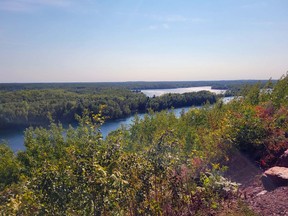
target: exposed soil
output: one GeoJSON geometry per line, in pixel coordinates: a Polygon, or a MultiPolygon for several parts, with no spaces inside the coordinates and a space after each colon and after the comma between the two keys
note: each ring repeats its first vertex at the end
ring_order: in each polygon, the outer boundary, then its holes
{"type": "Polygon", "coordinates": [[[261,179],[260,179],[263,172],[259,166],[253,162],[248,159],[240,153],[236,153],[231,160],[229,164],[229,169],[226,174],[230,179],[241,184],[240,189],[240,197],[247,203],[249,208],[259,215],[267,216],[278,215],[283,215],[288,216],[288,187],[279,187],[274,190],[270,191],[266,191],[262,184],[261,179]]]}

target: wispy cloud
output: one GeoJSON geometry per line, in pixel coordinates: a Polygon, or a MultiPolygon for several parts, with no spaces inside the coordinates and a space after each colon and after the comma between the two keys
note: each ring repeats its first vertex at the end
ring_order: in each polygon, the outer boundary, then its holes
{"type": "Polygon", "coordinates": [[[154,15],[147,15],[149,18],[163,22],[186,22],[187,20],[187,18],[181,15],[170,15],[166,16],[154,15]]]}
{"type": "Polygon", "coordinates": [[[249,23],[252,25],[259,26],[271,26],[275,24],[274,22],[270,21],[258,21],[257,22],[253,22],[249,23]]]}
{"type": "Polygon", "coordinates": [[[196,24],[206,22],[206,20],[198,17],[192,18],[186,17],[182,15],[166,15],[166,16],[147,14],[145,14],[141,16],[145,16],[148,20],[149,19],[156,23],[154,24],[149,26],[148,29],[148,30],[152,30],[169,29],[176,25],[183,24],[196,24]]]}
{"type": "Polygon", "coordinates": [[[150,25],[148,28],[148,30],[155,30],[166,29],[170,29],[170,25],[166,23],[161,24],[155,25],[150,25]]]}
{"type": "Polygon", "coordinates": [[[170,29],[170,25],[166,23],[162,23],[164,24],[152,25],[151,24],[148,28],[148,30],[160,30],[163,29],[161,30],[166,29],[166,30],[170,29]]]}
{"type": "Polygon", "coordinates": [[[196,18],[192,18],[188,20],[189,22],[196,23],[201,23],[209,21],[208,20],[203,18],[195,17],[196,18]]]}
{"type": "Polygon", "coordinates": [[[155,30],[159,29],[159,26],[157,25],[150,25],[148,28],[148,30],[155,30]]]}
{"type": "Polygon", "coordinates": [[[16,11],[14,12],[21,11],[29,11],[46,6],[51,7],[67,7],[71,5],[71,0],[2,0],[0,3],[0,10],[5,11],[16,11]]]}
{"type": "Polygon", "coordinates": [[[152,31],[159,30],[166,30],[170,29],[170,25],[166,23],[161,23],[163,24],[152,25],[148,26],[148,28],[142,30],[148,30],[152,31]]]}
{"type": "Polygon", "coordinates": [[[257,9],[261,8],[266,7],[268,6],[267,2],[263,1],[260,2],[252,3],[242,5],[241,7],[245,9],[257,9]]]}
{"type": "Polygon", "coordinates": [[[170,25],[166,23],[162,24],[162,27],[165,29],[169,29],[170,27],[170,25]]]}
{"type": "Polygon", "coordinates": [[[191,18],[192,17],[188,17],[181,15],[164,15],[166,16],[160,15],[156,15],[146,14],[145,17],[148,17],[150,19],[162,22],[169,23],[181,23],[188,22],[197,23],[204,22],[205,20],[205,19],[197,17],[191,18]]]}

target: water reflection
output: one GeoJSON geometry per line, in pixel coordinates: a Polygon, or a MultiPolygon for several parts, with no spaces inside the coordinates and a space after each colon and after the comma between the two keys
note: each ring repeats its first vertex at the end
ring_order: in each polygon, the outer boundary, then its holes
{"type": "Polygon", "coordinates": [[[149,97],[158,96],[160,96],[164,94],[171,93],[176,93],[181,94],[191,92],[208,91],[209,91],[216,94],[223,94],[227,91],[225,90],[212,89],[212,87],[210,86],[203,86],[201,87],[195,87],[183,88],[165,89],[157,89],[141,90],[141,92],[142,92],[149,97]]]}

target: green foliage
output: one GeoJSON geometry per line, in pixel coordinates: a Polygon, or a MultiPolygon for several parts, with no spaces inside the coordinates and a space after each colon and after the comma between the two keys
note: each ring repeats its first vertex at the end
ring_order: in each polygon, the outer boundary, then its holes
{"type": "MultiPolygon", "coordinates": [[[[61,125],[51,124],[49,129],[38,128],[34,130],[32,128],[26,131],[25,138],[26,151],[21,153],[18,158],[25,170],[24,174],[29,179],[29,183],[24,186],[29,192],[29,199],[35,199],[32,197],[37,196],[38,203],[31,203],[23,202],[27,194],[23,193],[18,194],[18,201],[20,206],[17,211],[29,212],[31,208],[36,209],[34,214],[64,215],[67,214],[91,214],[98,215],[105,211],[109,211],[110,208],[117,208],[114,202],[122,196],[119,189],[128,183],[122,179],[122,175],[118,170],[118,161],[121,150],[116,142],[110,145],[103,143],[101,135],[98,129],[102,121],[100,115],[92,115],[90,118],[87,112],[81,119],[78,129],[69,129],[65,132],[61,125]]],[[[12,205],[12,197],[7,205],[12,205]]]]}
{"type": "Polygon", "coordinates": [[[247,94],[248,95],[245,95],[247,102],[248,102],[252,105],[257,105],[259,103],[260,91],[260,87],[257,83],[256,85],[252,86],[249,90],[247,94]]]}
{"type": "Polygon", "coordinates": [[[0,191],[4,189],[5,187],[10,185],[13,183],[17,183],[19,176],[20,171],[19,168],[20,168],[18,163],[12,151],[8,146],[4,144],[0,144],[0,191]]]}
{"type": "MultiPolygon", "coordinates": [[[[161,89],[178,88],[193,87],[212,86],[213,89],[232,89],[234,93],[240,87],[247,83],[252,85],[260,81],[255,80],[241,80],[227,81],[223,80],[223,81],[166,81],[158,82],[109,82],[87,83],[26,83],[0,83],[0,91],[10,91],[29,90],[34,89],[38,90],[49,89],[64,89],[70,91],[76,92],[83,93],[94,91],[98,91],[103,89],[124,88],[136,91],[140,89],[161,89]]],[[[265,85],[266,81],[264,80],[260,82],[265,85]]]]}
{"type": "Polygon", "coordinates": [[[272,97],[272,101],[275,106],[278,107],[282,105],[287,107],[288,105],[288,72],[285,77],[284,74],[281,78],[277,83],[273,89],[272,94],[271,92],[272,97]]]}
{"type": "Polygon", "coordinates": [[[216,95],[208,92],[202,92],[182,94],[168,94],[160,97],[150,98],[146,97],[142,92],[135,92],[122,88],[81,89],[81,91],[68,89],[53,89],[35,90],[4,91],[0,91],[0,128],[5,128],[9,127],[13,128],[19,126],[25,127],[30,126],[44,126],[49,124],[51,116],[56,122],[71,123],[75,120],[75,115],[82,115],[86,109],[94,113],[100,113],[107,118],[115,119],[127,116],[137,112],[144,112],[150,109],[156,111],[162,110],[174,107],[178,107],[202,105],[207,102],[211,104],[216,102],[216,95]],[[105,109],[100,108],[105,104],[105,109]]]}
{"type": "Polygon", "coordinates": [[[162,95],[162,96],[150,98],[148,100],[146,106],[147,109],[151,109],[154,111],[158,111],[173,107],[176,108],[187,106],[200,106],[205,104],[208,103],[212,104],[216,102],[217,98],[216,95],[210,92],[206,91],[199,91],[201,92],[196,92],[180,94],[170,94],[172,93],[162,95]]]}
{"type": "Polygon", "coordinates": [[[0,128],[20,126],[41,125],[48,125],[50,120],[49,115],[57,122],[67,123],[72,123],[75,119],[75,114],[82,115],[87,108],[97,114],[100,110],[102,105],[106,105],[106,107],[102,113],[105,116],[113,119],[122,117],[138,111],[141,112],[145,111],[145,106],[147,98],[143,93],[136,93],[126,89],[102,89],[76,92],[71,90],[59,89],[33,90],[24,90],[8,92],[4,91],[0,91],[0,128]]]}
{"type": "MultiPolygon", "coordinates": [[[[240,150],[245,152],[260,163],[265,168],[275,164],[277,159],[288,147],[287,126],[288,122],[287,113],[287,101],[286,99],[288,94],[287,90],[288,82],[287,76],[284,76],[278,81],[272,89],[267,89],[263,90],[259,93],[258,87],[253,88],[246,94],[249,95],[258,95],[257,101],[253,100],[249,97],[241,98],[228,105],[230,108],[228,115],[231,120],[230,123],[232,128],[231,135],[233,142],[237,145],[240,150]]],[[[270,86],[269,82],[267,86],[270,86]]]]}
{"type": "MultiPolygon", "coordinates": [[[[248,154],[264,166],[273,165],[277,157],[288,148],[288,111],[287,102],[283,98],[287,98],[287,77],[283,77],[274,87],[274,91],[260,92],[259,86],[253,87],[242,97],[237,98],[228,104],[218,103],[214,106],[207,105],[200,109],[194,108],[177,118],[172,112],[164,111],[155,114],[152,109],[142,120],[136,116],[132,125],[128,128],[123,127],[112,133],[104,141],[98,127],[105,121],[104,116],[111,107],[106,103],[99,103],[98,114],[91,113],[91,109],[83,109],[82,116],[78,116],[79,127],[64,129],[61,124],[51,123],[48,128],[30,128],[25,131],[25,142],[26,150],[15,155],[7,146],[0,144],[0,215],[7,215],[176,215],[208,215],[215,214],[220,211],[223,202],[227,202],[237,194],[238,185],[221,176],[225,170],[221,164],[228,161],[232,150],[237,149],[248,154]]],[[[170,99],[177,101],[177,95],[167,95],[161,98],[150,100],[162,106],[169,106],[170,99]]],[[[244,206],[241,212],[250,212],[244,206]]],[[[119,96],[120,101],[126,99],[119,96]]],[[[81,94],[86,94],[82,89],[81,94]]],[[[23,104],[26,109],[28,104],[23,104]]]]}

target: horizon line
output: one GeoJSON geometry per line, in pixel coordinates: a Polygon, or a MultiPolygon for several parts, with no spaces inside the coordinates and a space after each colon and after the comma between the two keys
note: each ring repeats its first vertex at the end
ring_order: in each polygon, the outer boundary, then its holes
{"type": "Polygon", "coordinates": [[[159,82],[163,83],[182,82],[212,82],[231,81],[270,81],[268,80],[275,81],[279,79],[274,79],[270,78],[268,79],[232,79],[208,80],[175,80],[163,81],[165,80],[157,81],[146,81],[142,80],[134,81],[92,81],[53,81],[41,82],[43,81],[37,82],[0,82],[0,84],[84,84],[103,83],[155,83],[159,82]]]}

